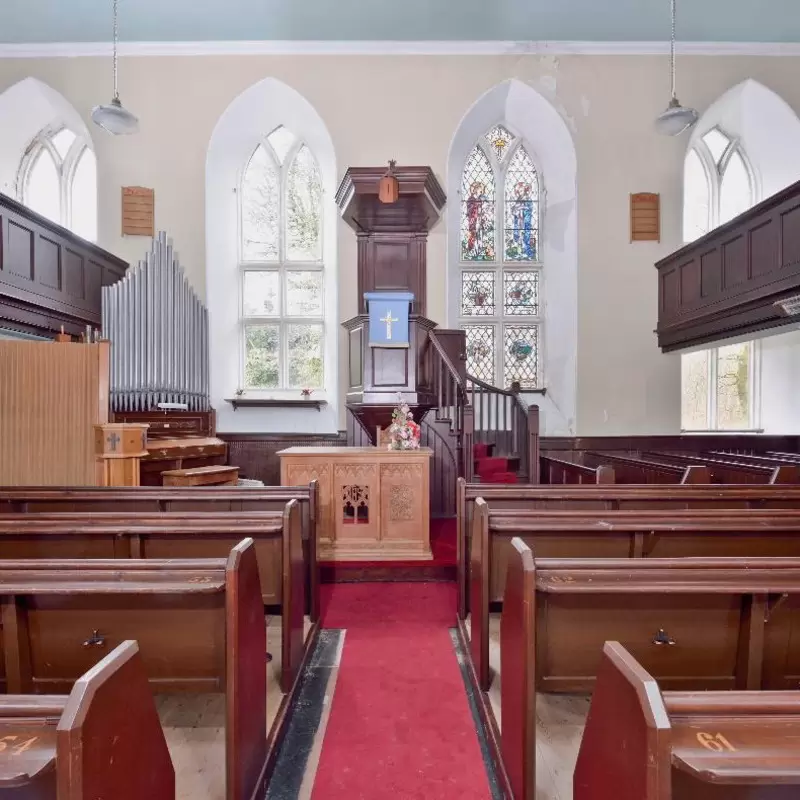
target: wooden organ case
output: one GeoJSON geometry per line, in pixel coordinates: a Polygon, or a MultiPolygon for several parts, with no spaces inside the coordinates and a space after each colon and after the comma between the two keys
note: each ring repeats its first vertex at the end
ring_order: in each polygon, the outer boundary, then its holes
{"type": "Polygon", "coordinates": [[[215,436],[215,413],[209,402],[209,341],[208,312],[193,290],[165,233],[160,232],[149,253],[116,284],[103,289],[102,300],[103,336],[111,341],[110,398],[112,421],[124,423],[144,423],[148,425],[146,454],[141,461],[140,485],[162,485],[162,471],[226,464],[226,444],[215,436]]]}

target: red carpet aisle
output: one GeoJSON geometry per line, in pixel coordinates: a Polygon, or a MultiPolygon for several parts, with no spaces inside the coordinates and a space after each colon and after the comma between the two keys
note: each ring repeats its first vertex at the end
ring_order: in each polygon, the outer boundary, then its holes
{"type": "Polygon", "coordinates": [[[360,583],[323,585],[324,627],[346,629],[346,637],[332,707],[311,799],[315,800],[483,800],[491,796],[473,720],[449,631],[455,622],[455,585],[447,583],[360,583]]]}

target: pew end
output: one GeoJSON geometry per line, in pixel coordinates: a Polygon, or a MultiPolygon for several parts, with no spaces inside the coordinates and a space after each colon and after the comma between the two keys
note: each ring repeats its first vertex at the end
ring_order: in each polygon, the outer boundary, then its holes
{"type": "Polygon", "coordinates": [[[99,662],[76,682],[67,700],[56,733],[58,800],[93,800],[97,798],[113,798],[117,800],[175,800],[175,773],[137,644],[127,640],[99,662]]]}
{"type": "MultiPolygon", "coordinates": [[[[259,572],[254,540],[249,537],[234,547],[228,558],[225,572],[226,588],[226,628],[229,639],[226,649],[226,704],[227,708],[225,732],[226,752],[226,789],[229,800],[243,800],[263,784],[267,762],[266,659],[267,647],[259,572]]],[[[298,527],[297,532],[299,537],[299,510],[292,500],[298,527]]]]}
{"type": "Polygon", "coordinates": [[[513,793],[518,800],[533,800],[536,796],[536,733],[535,726],[536,714],[535,589],[535,566],[532,551],[521,539],[515,537],[511,543],[511,553],[508,564],[501,624],[501,717],[502,721],[501,744],[503,759],[513,793]]]}
{"type": "Polygon", "coordinates": [[[488,691],[491,683],[491,673],[488,648],[490,599],[489,594],[489,569],[490,557],[489,512],[488,505],[481,497],[474,502],[471,525],[472,529],[470,547],[469,584],[470,636],[470,651],[481,691],[488,691]]]}
{"type": "Polygon", "coordinates": [[[573,778],[574,800],[667,800],[671,797],[669,760],[670,728],[669,718],[657,683],[618,642],[607,642],[604,647],[573,778]]]}

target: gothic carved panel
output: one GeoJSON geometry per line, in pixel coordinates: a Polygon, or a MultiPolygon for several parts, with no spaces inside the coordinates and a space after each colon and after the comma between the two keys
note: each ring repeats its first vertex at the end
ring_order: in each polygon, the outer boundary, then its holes
{"type": "Polygon", "coordinates": [[[370,495],[369,486],[352,484],[342,486],[341,499],[342,513],[342,520],[343,524],[368,524],[370,515],[369,509],[370,505],[370,495]]]}
{"type": "Polygon", "coordinates": [[[389,498],[389,515],[392,522],[412,521],[415,515],[414,508],[414,493],[412,487],[407,485],[394,485],[390,487],[389,498]]]}

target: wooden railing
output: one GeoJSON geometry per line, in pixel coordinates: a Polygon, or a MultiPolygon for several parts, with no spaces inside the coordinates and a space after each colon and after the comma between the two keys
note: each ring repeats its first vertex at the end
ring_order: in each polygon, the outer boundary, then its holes
{"type": "Polygon", "coordinates": [[[615,484],[615,469],[607,464],[595,467],[591,467],[546,455],[540,455],[540,476],[543,483],[550,484],[615,484]]]}

